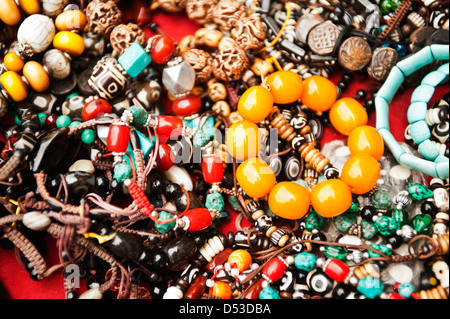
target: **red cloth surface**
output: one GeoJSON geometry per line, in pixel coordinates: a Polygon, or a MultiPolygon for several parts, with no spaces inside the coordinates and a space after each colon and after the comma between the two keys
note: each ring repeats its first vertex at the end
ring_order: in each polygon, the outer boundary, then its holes
{"type": "MultiPolygon", "coordinates": [[[[0,249],[0,286],[3,285],[11,299],[61,299],[65,298],[62,272],[58,271],[51,276],[41,281],[37,282],[32,280],[27,272],[18,261],[15,254],[14,249],[8,250],[0,249]]],[[[194,33],[199,27],[196,23],[189,20],[183,13],[175,14],[157,12],[152,15],[152,22],[158,23],[161,31],[179,41],[183,36],[194,33]]],[[[390,106],[390,115],[389,122],[392,133],[397,140],[403,142],[404,140],[404,130],[408,124],[407,117],[407,111],[410,103],[410,99],[413,89],[406,89],[402,92],[397,93],[393,101],[390,106]]],[[[367,89],[368,85],[373,81],[370,78],[364,79],[356,75],[346,91],[342,96],[345,97],[354,97],[358,89],[367,89]]],[[[59,263],[55,239],[48,236],[46,239],[47,243],[47,251],[46,258],[48,268],[59,263]]],[[[324,134],[321,141],[321,145],[334,140],[341,140],[346,141],[346,137],[337,132],[332,127],[325,127],[324,134]]],[[[228,231],[235,231],[235,220],[237,213],[231,211],[231,220],[220,228],[225,235],[228,231]]],[[[434,95],[429,105],[440,99],[448,89],[445,85],[437,87],[434,95]]],[[[330,78],[336,85],[339,81],[342,75],[338,72],[330,78]]],[[[375,126],[375,111],[369,114],[369,125],[375,126]]],[[[145,31],[150,37],[153,33],[146,29],[145,31]]],[[[244,218],[242,225],[244,227],[248,225],[244,218]]],[[[84,287],[80,287],[79,293],[84,290],[84,287]]],[[[0,290],[0,298],[3,294],[0,290]]]]}

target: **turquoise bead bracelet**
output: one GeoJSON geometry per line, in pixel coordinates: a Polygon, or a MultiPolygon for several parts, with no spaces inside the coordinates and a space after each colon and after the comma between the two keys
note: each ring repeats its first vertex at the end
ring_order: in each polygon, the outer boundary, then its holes
{"type": "Polygon", "coordinates": [[[449,49],[448,45],[433,44],[425,47],[416,53],[405,59],[397,63],[392,69],[389,75],[375,97],[376,123],[376,127],[388,147],[399,164],[437,178],[446,179],[449,177],[449,159],[445,156],[440,154],[437,148],[430,139],[431,136],[429,128],[425,120],[427,108],[427,104],[431,98],[437,85],[448,79],[449,69],[449,63],[443,65],[423,78],[421,85],[416,88],[411,97],[411,104],[408,110],[408,120],[411,125],[411,135],[415,143],[418,144],[418,151],[423,157],[419,157],[406,152],[394,137],[390,131],[389,124],[389,105],[400,87],[407,77],[423,67],[428,65],[435,61],[444,61],[449,59],[449,49]]]}

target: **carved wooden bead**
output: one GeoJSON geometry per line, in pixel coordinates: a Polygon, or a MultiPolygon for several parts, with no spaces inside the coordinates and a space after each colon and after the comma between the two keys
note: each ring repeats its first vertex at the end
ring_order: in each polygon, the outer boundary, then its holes
{"type": "Polygon", "coordinates": [[[169,12],[179,12],[183,10],[186,6],[187,0],[157,0],[157,2],[159,5],[159,7],[169,12]]]}
{"type": "Polygon", "coordinates": [[[204,83],[211,78],[212,71],[213,59],[209,53],[203,50],[194,48],[187,51],[183,53],[183,58],[191,65],[194,70],[196,74],[196,83],[204,83]]]}
{"type": "Polygon", "coordinates": [[[215,7],[213,17],[214,15],[213,21],[218,25],[220,30],[231,30],[240,19],[244,18],[247,14],[247,10],[245,6],[237,0],[221,0],[215,7]]]}
{"type": "Polygon", "coordinates": [[[265,37],[265,28],[261,21],[259,17],[245,17],[237,21],[234,27],[231,32],[233,38],[237,43],[243,50],[255,50],[259,49],[263,46],[265,37]]]}
{"type": "Polygon", "coordinates": [[[189,19],[193,20],[202,25],[203,25],[209,22],[213,19],[213,10],[218,1],[219,0],[189,0],[186,4],[186,12],[189,19]]]}
{"type": "Polygon", "coordinates": [[[244,72],[249,66],[249,61],[247,57],[245,52],[240,47],[236,46],[234,47],[230,47],[220,51],[218,53],[214,59],[213,64],[213,73],[215,77],[221,80],[226,81],[234,81],[239,80],[242,76],[244,72]]]}
{"type": "Polygon", "coordinates": [[[110,35],[110,42],[113,49],[120,55],[134,42],[137,41],[141,46],[145,46],[146,40],[145,34],[141,28],[137,24],[131,23],[126,24],[120,24],[115,27],[112,31],[110,35]]]}
{"type": "Polygon", "coordinates": [[[89,3],[86,8],[86,13],[87,23],[86,27],[88,31],[106,36],[109,36],[114,27],[118,25],[122,17],[121,12],[114,1],[110,0],[104,2],[99,0],[94,0],[89,3]]]}

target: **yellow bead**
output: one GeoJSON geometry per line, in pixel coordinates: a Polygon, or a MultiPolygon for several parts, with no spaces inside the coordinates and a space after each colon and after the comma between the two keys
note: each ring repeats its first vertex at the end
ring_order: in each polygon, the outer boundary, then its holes
{"type": "Polygon", "coordinates": [[[38,0],[18,0],[19,5],[23,11],[29,15],[36,14],[38,14],[40,11],[40,1],[38,0]]]}
{"type": "Polygon", "coordinates": [[[270,193],[268,203],[272,212],[278,216],[287,219],[294,220],[302,218],[308,211],[310,206],[310,193],[308,189],[296,183],[287,181],[285,182],[280,182],[275,185],[270,193]]]}
{"type": "Polygon", "coordinates": [[[238,269],[241,274],[245,270],[249,269],[252,263],[252,258],[250,254],[247,250],[241,249],[237,249],[239,250],[234,250],[229,256],[227,262],[231,265],[232,269],[234,267],[238,269]]]}
{"type": "Polygon", "coordinates": [[[226,299],[230,299],[232,295],[232,291],[230,286],[228,283],[220,281],[216,281],[210,291],[210,295],[211,294],[219,298],[226,299]]]}
{"type": "Polygon", "coordinates": [[[260,198],[265,196],[270,193],[276,182],[276,177],[271,167],[267,163],[262,160],[258,158],[252,158],[241,163],[238,167],[236,171],[236,177],[239,184],[242,189],[249,197],[254,198],[260,198]]]}
{"type": "Polygon", "coordinates": [[[337,95],[337,89],[335,84],[328,79],[324,77],[317,75],[313,75],[304,80],[303,92],[301,98],[302,103],[312,110],[322,112],[328,111],[333,105],[336,101],[337,95]]]}
{"type": "Polygon", "coordinates": [[[39,92],[43,92],[47,90],[50,84],[50,79],[48,74],[45,70],[42,65],[35,61],[28,61],[23,68],[23,74],[26,79],[33,90],[39,92]]]}
{"type": "Polygon", "coordinates": [[[63,31],[79,30],[83,30],[85,26],[87,21],[86,16],[82,11],[78,10],[69,10],[63,12],[56,17],[55,21],[55,25],[58,30],[63,31]]]}
{"type": "Polygon", "coordinates": [[[76,33],[68,31],[60,31],[54,36],[53,43],[53,47],[61,51],[69,53],[70,55],[77,56],[81,55],[84,51],[85,45],[84,41],[82,37],[76,33]]]}
{"type": "Polygon", "coordinates": [[[272,95],[269,90],[262,86],[252,86],[243,93],[239,100],[238,105],[238,111],[241,116],[245,119],[249,121],[254,123],[258,123],[265,119],[269,114],[273,107],[273,99],[272,95]]]}
{"type": "Polygon", "coordinates": [[[298,74],[291,71],[278,71],[269,75],[266,80],[266,85],[272,94],[274,103],[281,104],[285,104],[292,103],[296,101],[301,97],[303,89],[303,82],[302,78],[298,74]]]}
{"type": "Polygon", "coordinates": [[[28,95],[28,90],[27,86],[19,74],[13,71],[7,71],[1,75],[0,79],[0,83],[2,87],[7,93],[12,100],[16,102],[20,102],[26,99],[28,95]]]}
{"type": "Polygon", "coordinates": [[[376,160],[380,160],[384,153],[384,143],[383,139],[379,133],[374,127],[367,125],[362,125],[352,130],[348,137],[347,143],[350,151],[352,155],[360,153],[365,153],[370,155],[376,159],[376,160]]]}
{"type": "Polygon", "coordinates": [[[22,17],[19,9],[14,0],[0,0],[0,20],[1,20],[7,25],[12,25],[10,26],[16,25],[20,22],[22,17]]]}
{"type": "Polygon", "coordinates": [[[240,121],[231,125],[226,134],[226,143],[228,151],[234,159],[240,160],[244,160],[256,157],[260,151],[261,143],[261,139],[259,129],[257,125],[251,122],[247,121],[240,121]]]}
{"type": "Polygon", "coordinates": [[[344,165],[341,172],[341,180],[349,186],[352,193],[361,195],[370,192],[376,184],[379,178],[380,174],[380,166],[377,160],[371,156],[365,153],[357,153],[359,154],[352,155],[348,161],[344,165]]]}
{"type": "Polygon", "coordinates": [[[14,52],[9,52],[9,53],[5,55],[3,62],[7,70],[12,71],[18,72],[22,70],[24,65],[24,60],[14,52]]]}
{"type": "Polygon", "coordinates": [[[348,185],[339,179],[331,179],[319,183],[312,188],[311,195],[311,204],[316,212],[323,217],[328,218],[337,216],[345,212],[350,208],[352,201],[352,194],[348,185]]]}
{"type": "Polygon", "coordinates": [[[330,109],[329,114],[330,121],[334,128],[339,132],[344,135],[349,135],[353,129],[357,127],[362,125],[366,125],[368,121],[368,116],[366,111],[362,105],[356,100],[352,98],[340,98],[330,109]]]}

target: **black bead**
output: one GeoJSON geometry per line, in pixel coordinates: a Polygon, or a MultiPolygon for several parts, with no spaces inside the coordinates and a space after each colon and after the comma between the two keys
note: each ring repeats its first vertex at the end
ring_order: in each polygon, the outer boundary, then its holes
{"type": "Polygon", "coordinates": [[[156,269],[161,269],[165,267],[167,265],[168,259],[167,255],[164,252],[160,250],[157,250],[150,254],[149,261],[149,266],[156,269]]]}
{"type": "Polygon", "coordinates": [[[170,201],[182,195],[183,193],[183,191],[179,184],[173,183],[168,183],[165,188],[165,195],[168,201],[170,201]]]}
{"type": "Polygon", "coordinates": [[[367,112],[369,112],[373,111],[375,106],[374,99],[372,98],[365,100],[364,106],[367,112]]]}
{"type": "Polygon", "coordinates": [[[357,91],[356,94],[356,98],[361,101],[365,99],[366,99],[367,95],[367,92],[364,90],[361,89],[357,91]]]}
{"type": "Polygon", "coordinates": [[[365,205],[360,211],[360,215],[362,219],[369,222],[373,222],[373,217],[377,215],[377,211],[376,208],[370,205],[365,205]]]}
{"type": "Polygon", "coordinates": [[[327,238],[325,234],[321,232],[319,232],[311,236],[311,240],[318,241],[327,241],[327,238]]]}
{"type": "Polygon", "coordinates": [[[431,201],[425,201],[420,205],[420,209],[423,214],[427,214],[431,216],[434,216],[437,212],[437,208],[433,202],[431,201]]]}
{"type": "Polygon", "coordinates": [[[99,288],[103,282],[98,277],[94,276],[90,278],[89,278],[86,283],[86,288],[88,289],[99,288]]]}
{"type": "Polygon", "coordinates": [[[104,196],[110,193],[110,183],[109,179],[105,176],[97,176],[95,182],[95,188],[96,190],[99,194],[104,196]]]}
{"type": "Polygon", "coordinates": [[[386,237],[386,239],[387,243],[390,244],[393,249],[395,249],[401,246],[402,242],[403,242],[402,237],[395,234],[392,234],[386,237]]]}
{"type": "Polygon", "coordinates": [[[343,283],[338,283],[334,288],[332,292],[332,298],[335,299],[346,299],[346,297],[350,294],[351,290],[349,286],[343,283]]]}
{"type": "Polygon", "coordinates": [[[161,177],[155,177],[151,179],[150,185],[150,189],[152,194],[157,195],[161,194],[163,191],[164,183],[164,179],[161,177]]]}

